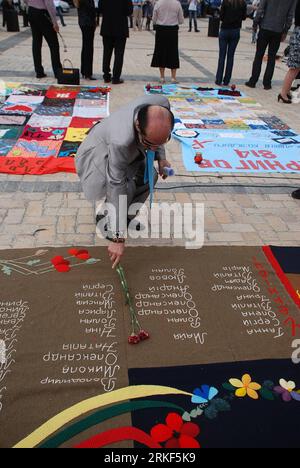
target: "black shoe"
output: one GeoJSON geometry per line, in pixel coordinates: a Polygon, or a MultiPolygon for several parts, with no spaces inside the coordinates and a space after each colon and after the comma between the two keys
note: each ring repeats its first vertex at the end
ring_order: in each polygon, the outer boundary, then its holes
{"type": "Polygon", "coordinates": [[[297,190],[292,193],[292,197],[295,199],[300,200],[300,189],[297,190]]]}
{"type": "Polygon", "coordinates": [[[215,84],[218,86],[222,86],[222,83],[217,81],[215,81],[215,84]]]}
{"type": "Polygon", "coordinates": [[[284,99],[280,93],[278,96],[278,102],[283,102],[285,104],[292,104],[292,103],[291,99],[286,100],[285,97],[284,99]]]}
{"type": "Polygon", "coordinates": [[[36,74],[36,78],[39,79],[45,78],[48,76],[44,73],[40,73],[42,74],[36,74]]]}
{"type": "Polygon", "coordinates": [[[116,85],[121,84],[125,83],[124,82],[124,80],[122,79],[112,79],[112,84],[116,85]]]}
{"type": "Polygon", "coordinates": [[[110,78],[105,78],[104,81],[104,83],[109,84],[107,83],[111,83],[112,79],[110,78]]]}
{"type": "Polygon", "coordinates": [[[197,33],[199,33],[201,31],[197,29],[197,30],[194,31],[197,33]]]}
{"type": "Polygon", "coordinates": [[[249,81],[245,83],[245,87],[246,86],[253,89],[256,88],[256,84],[251,83],[251,81],[249,81]]]}
{"type": "Polygon", "coordinates": [[[97,78],[93,76],[87,77],[89,76],[85,76],[84,79],[91,81],[96,81],[97,79],[97,78]]]}
{"type": "Polygon", "coordinates": [[[272,85],[264,85],[264,89],[267,90],[272,90],[272,85]]]}

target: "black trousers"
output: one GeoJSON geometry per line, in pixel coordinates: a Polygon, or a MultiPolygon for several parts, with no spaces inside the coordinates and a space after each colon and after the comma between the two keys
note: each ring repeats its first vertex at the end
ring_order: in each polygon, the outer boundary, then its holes
{"type": "Polygon", "coordinates": [[[253,65],[252,75],[250,81],[253,85],[256,84],[259,79],[261,73],[263,60],[267,47],[269,47],[268,54],[268,62],[263,81],[264,86],[269,86],[271,85],[275,69],[276,61],[276,56],[280,47],[282,35],[281,33],[261,29],[258,36],[256,56],[253,65]]]}
{"type": "Polygon", "coordinates": [[[57,34],[54,30],[50,17],[47,10],[41,10],[31,7],[30,6],[28,14],[33,37],[32,48],[35,71],[37,75],[41,75],[45,72],[42,63],[42,48],[43,38],[45,38],[50,50],[52,66],[55,77],[58,70],[62,68],[62,65],[60,60],[59,43],[57,34]]]}
{"type": "Polygon", "coordinates": [[[94,48],[94,44],[95,26],[80,26],[82,34],[82,41],[81,64],[81,72],[84,77],[91,77],[93,74],[93,66],[94,48]]]}
{"type": "Polygon", "coordinates": [[[112,79],[116,80],[120,79],[122,71],[124,58],[124,54],[126,45],[127,38],[125,37],[117,38],[113,37],[103,36],[103,49],[104,47],[103,56],[103,76],[104,80],[109,80],[111,77],[111,65],[110,67],[113,51],[115,56],[114,61],[113,72],[112,79]]]}

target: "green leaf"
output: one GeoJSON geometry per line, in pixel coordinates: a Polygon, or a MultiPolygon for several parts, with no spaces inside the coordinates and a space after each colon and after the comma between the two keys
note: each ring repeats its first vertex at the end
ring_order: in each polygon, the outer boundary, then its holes
{"type": "Polygon", "coordinates": [[[218,412],[216,408],[212,405],[205,409],[204,414],[208,419],[212,420],[217,418],[218,414],[218,412]]]}
{"type": "Polygon", "coordinates": [[[31,266],[35,266],[33,265],[40,263],[40,260],[31,260],[27,262],[27,265],[31,266]]]}
{"type": "Polygon", "coordinates": [[[272,391],[265,387],[262,387],[259,392],[262,397],[263,398],[270,401],[274,401],[275,399],[275,397],[272,391]]]}
{"type": "Polygon", "coordinates": [[[11,276],[12,272],[11,268],[7,267],[9,266],[4,265],[1,271],[6,275],[9,276],[11,276]]]}
{"type": "Polygon", "coordinates": [[[231,408],[230,404],[226,401],[222,399],[215,399],[214,401],[213,399],[214,407],[219,411],[230,411],[231,409],[231,408]]]}
{"type": "Polygon", "coordinates": [[[274,390],[272,389],[276,386],[275,385],[272,381],[266,381],[263,383],[263,387],[265,387],[269,389],[270,390],[274,390]]]}
{"type": "Polygon", "coordinates": [[[186,412],[182,415],[182,419],[187,422],[190,422],[191,421],[191,417],[189,413],[187,412],[186,412]]]}
{"type": "Polygon", "coordinates": [[[236,390],[236,388],[229,383],[226,383],[222,384],[222,385],[224,389],[229,391],[232,392],[236,390]]]}
{"type": "Polygon", "coordinates": [[[98,263],[98,260],[94,258],[91,258],[87,260],[86,263],[87,264],[93,264],[98,263]]]}

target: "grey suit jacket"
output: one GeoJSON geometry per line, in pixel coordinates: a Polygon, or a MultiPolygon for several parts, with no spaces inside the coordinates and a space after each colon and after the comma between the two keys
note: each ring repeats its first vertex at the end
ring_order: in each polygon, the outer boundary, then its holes
{"type": "MultiPolygon", "coordinates": [[[[96,201],[106,197],[106,201],[114,205],[117,210],[119,206],[119,196],[124,195],[128,195],[128,189],[129,183],[137,173],[141,164],[141,154],[146,155],[145,150],[140,143],[134,127],[134,122],[140,108],[146,105],[158,105],[170,109],[170,103],[165,97],[157,95],[144,96],[139,98],[115,112],[109,117],[105,119],[94,127],[79,148],[76,158],[76,164],[77,172],[80,178],[85,195],[88,200],[96,201]]],[[[157,159],[166,159],[164,147],[160,147],[157,153],[157,159]]]]}

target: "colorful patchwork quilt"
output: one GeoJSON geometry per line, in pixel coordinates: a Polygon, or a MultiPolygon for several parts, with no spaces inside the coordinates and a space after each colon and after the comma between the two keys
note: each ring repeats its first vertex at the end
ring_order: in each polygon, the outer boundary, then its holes
{"type": "Polygon", "coordinates": [[[196,86],[189,86],[171,85],[155,86],[147,85],[145,93],[165,95],[170,101],[176,119],[176,123],[173,135],[182,145],[183,159],[186,170],[196,172],[275,173],[300,173],[300,136],[278,118],[265,110],[262,105],[235,89],[223,89],[203,88],[196,86]]]}
{"type": "Polygon", "coordinates": [[[212,448],[300,448],[300,309],[292,292],[299,289],[300,250],[291,248],[208,247],[194,251],[177,248],[146,248],[128,249],[121,271],[112,271],[106,248],[18,250],[2,251],[0,257],[1,291],[0,296],[0,447],[81,447],[86,447],[212,448]],[[291,282],[291,290],[278,275],[278,265],[291,282]]]}
{"type": "Polygon", "coordinates": [[[79,146],[86,136],[91,127],[109,114],[109,88],[91,87],[49,86],[15,83],[0,83],[0,172],[14,174],[31,174],[37,175],[61,172],[75,172],[74,158],[79,146]]]}

